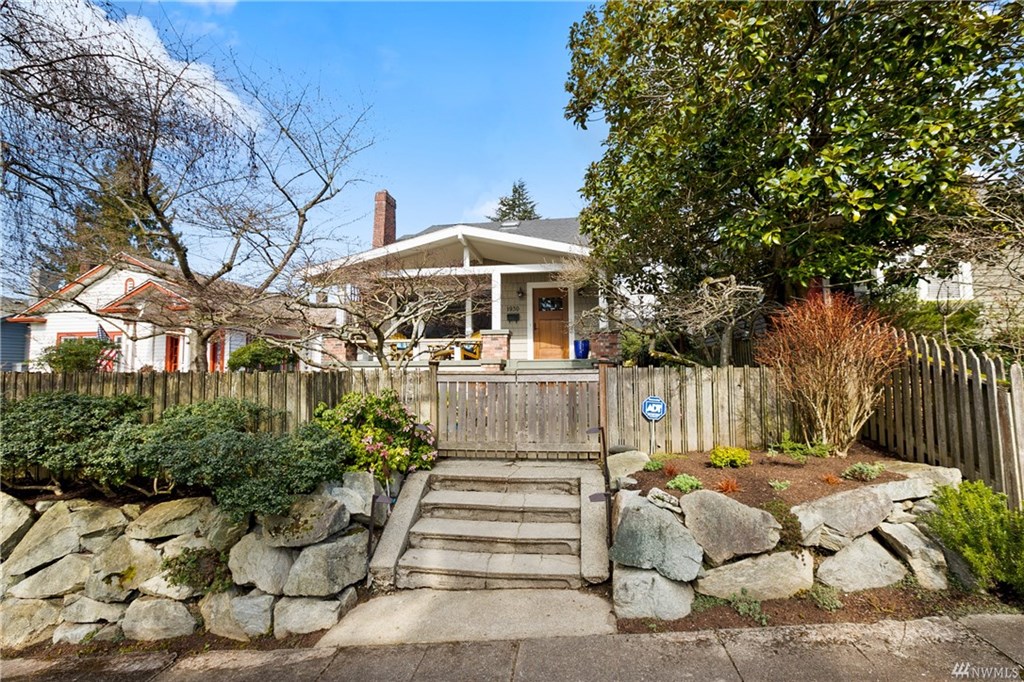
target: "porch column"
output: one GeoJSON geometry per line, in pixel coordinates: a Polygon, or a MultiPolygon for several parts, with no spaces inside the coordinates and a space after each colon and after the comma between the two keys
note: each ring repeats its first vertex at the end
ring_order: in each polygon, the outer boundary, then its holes
{"type": "Polygon", "coordinates": [[[491,276],[491,329],[494,330],[502,329],[502,276],[500,272],[494,272],[491,276]]]}
{"type": "Polygon", "coordinates": [[[472,335],[473,331],[472,310],[472,298],[467,298],[465,302],[465,313],[464,336],[468,338],[472,335]]]}

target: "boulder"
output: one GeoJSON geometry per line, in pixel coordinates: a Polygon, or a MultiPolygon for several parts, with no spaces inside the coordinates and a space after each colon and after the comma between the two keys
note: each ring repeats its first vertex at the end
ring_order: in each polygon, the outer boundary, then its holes
{"type": "Polygon", "coordinates": [[[156,597],[161,597],[174,600],[181,601],[189,599],[196,595],[196,590],[190,586],[172,584],[169,580],[166,571],[153,576],[139,585],[139,591],[143,594],[156,597]]]}
{"type": "Polygon", "coordinates": [[[611,524],[613,540],[618,528],[622,515],[623,509],[630,504],[637,504],[636,500],[643,499],[638,490],[620,490],[612,496],[611,513],[611,524]]]}
{"type": "Polygon", "coordinates": [[[806,546],[818,546],[837,551],[851,544],[853,540],[877,527],[891,513],[892,501],[887,493],[876,486],[869,486],[836,494],[793,507],[792,512],[800,522],[802,536],[801,543],[806,546]]]}
{"type": "Polygon", "coordinates": [[[121,536],[105,550],[94,558],[91,573],[85,584],[85,595],[92,599],[107,602],[125,601],[133,591],[160,571],[161,559],[159,551],[142,541],[121,536]]]}
{"type": "Polygon", "coordinates": [[[142,505],[135,503],[121,505],[120,509],[125,516],[130,520],[135,520],[142,514],[142,505]]]}
{"type": "Polygon", "coordinates": [[[71,554],[44,568],[21,581],[8,591],[11,596],[23,599],[44,599],[63,595],[81,590],[90,574],[92,555],[71,554]]]}
{"type": "Polygon", "coordinates": [[[694,597],[694,592],[688,583],[672,581],[653,570],[639,569],[615,564],[612,577],[614,610],[617,618],[652,618],[662,620],[675,620],[689,615],[694,597]]]}
{"type": "Polygon", "coordinates": [[[725,599],[741,594],[745,589],[747,595],[756,600],[785,599],[814,586],[814,561],[809,551],[803,549],[802,553],[780,552],[753,557],[712,569],[695,582],[696,592],[725,599]]]}
{"type": "Polygon", "coordinates": [[[252,584],[264,592],[281,595],[294,561],[295,551],[286,548],[272,547],[261,540],[260,533],[255,532],[246,535],[231,548],[229,556],[229,566],[234,582],[239,585],[252,584]]]}
{"type": "Polygon", "coordinates": [[[232,589],[230,591],[208,594],[198,603],[206,630],[215,635],[238,641],[249,641],[249,637],[235,618],[232,607],[232,600],[238,596],[236,591],[232,589]]]}
{"type": "Polygon", "coordinates": [[[194,534],[186,534],[170,539],[157,546],[162,552],[165,559],[169,559],[179,557],[185,549],[212,549],[212,546],[206,537],[197,536],[194,534]]]}
{"type": "Polygon", "coordinates": [[[155,505],[145,511],[128,525],[124,534],[131,539],[157,539],[196,533],[212,511],[213,507],[212,501],[207,497],[196,497],[169,501],[155,505]]]}
{"type": "Polygon", "coordinates": [[[53,628],[60,621],[60,610],[56,602],[47,600],[5,599],[0,604],[0,648],[18,649],[50,639],[53,628]]]}
{"type": "Polygon", "coordinates": [[[263,541],[268,545],[274,547],[303,547],[320,542],[345,528],[349,524],[350,513],[342,503],[334,497],[317,495],[305,495],[297,498],[285,516],[268,516],[263,519],[263,541]]]}
{"type": "Polygon", "coordinates": [[[121,624],[125,637],[132,640],[153,641],[191,635],[196,628],[197,624],[195,619],[184,605],[176,601],[151,597],[140,597],[129,604],[121,624]]]}
{"type": "MultiPolygon", "coordinates": [[[[387,519],[388,509],[388,500],[378,499],[386,491],[370,472],[357,471],[344,473],[342,482],[331,482],[322,484],[317,490],[317,494],[327,495],[340,501],[350,513],[353,520],[366,524],[371,522],[378,527],[383,526],[387,519]]],[[[391,494],[396,495],[397,491],[392,489],[391,494]]]]}
{"type": "Polygon", "coordinates": [[[860,537],[834,555],[824,560],[818,568],[817,577],[820,582],[845,592],[850,592],[887,586],[902,580],[906,574],[906,568],[868,534],[860,537]]]}
{"type": "Polygon", "coordinates": [[[110,623],[116,623],[122,618],[127,607],[122,604],[111,604],[94,600],[79,594],[65,596],[61,616],[64,621],[74,623],[92,623],[103,621],[110,623]]]}
{"type": "Polygon", "coordinates": [[[883,492],[894,502],[927,498],[933,493],[936,486],[934,482],[924,477],[914,477],[901,480],[870,486],[883,492]]]}
{"type": "Polygon", "coordinates": [[[696,577],[701,568],[703,552],[690,530],[685,527],[678,515],[655,506],[643,498],[632,498],[623,509],[614,543],[609,553],[610,558],[615,562],[636,568],[655,569],[665,577],[679,581],[689,581],[696,577]]]}
{"type": "Polygon", "coordinates": [[[703,490],[697,490],[682,497],[679,501],[687,527],[703,550],[708,562],[713,566],[720,565],[733,557],[761,553],[772,549],[779,542],[781,526],[770,513],[744,505],[718,492],[703,490]]]}
{"type": "Polygon", "coordinates": [[[913,524],[902,524],[882,523],[876,531],[889,548],[905,561],[909,565],[921,587],[931,590],[944,590],[948,588],[948,582],[946,576],[947,564],[941,548],[927,537],[913,524]]]}
{"type": "Polygon", "coordinates": [[[4,563],[8,575],[22,575],[36,568],[53,562],[69,554],[78,552],[80,548],[80,535],[71,518],[71,512],[66,502],[58,502],[47,509],[25,534],[4,563]]]}
{"type": "MultiPolygon", "coordinates": [[[[912,523],[916,522],[917,518],[916,514],[911,513],[902,505],[907,503],[894,503],[891,511],[885,520],[888,523],[912,523]]],[[[913,506],[911,502],[911,508],[913,506]]]]}
{"type": "Polygon", "coordinates": [[[653,504],[661,508],[680,514],[682,513],[679,498],[664,491],[658,488],[652,488],[647,494],[646,499],[653,504]]]}
{"type": "Polygon", "coordinates": [[[898,461],[886,462],[886,471],[902,475],[911,478],[921,478],[930,482],[935,486],[949,485],[956,487],[962,482],[962,473],[958,468],[933,466],[921,463],[898,461]]]}
{"type": "Polygon", "coordinates": [[[242,631],[249,637],[259,637],[270,633],[272,624],[274,607],[276,597],[258,590],[254,591],[248,595],[234,597],[231,601],[232,615],[242,631]]]}
{"type": "Polygon", "coordinates": [[[912,509],[915,514],[925,514],[935,512],[938,508],[931,499],[924,499],[916,501],[915,502],[912,509]]]}
{"type": "Polygon", "coordinates": [[[618,481],[620,478],[625,477],[642,470],[646,463],[650,461],[650,457],[645,453],[635,450],[631,450],[625,452],[609,455],[607,459],[607,465],[610,481],[618,481]]]}
{"type": "Polygon", "coordinates": [[[201,536],[206,539],[209,546],[221,551],[227,550],[241,539],[247,533],[250,523],[250,518],[248,514],[242,520],[236,521],[228,514],[219,508],[214,508],[207,518],[201,522],[200,531],[201,536]]]}
{"type": "Polygon", "coordinates": [[[342,617],[358,604],[358,594],[355,587],[348,587],[338,596],[338,600],[341,605],[339,616],[339,618],[342,617]]]}
{"type": "Polygon", "coordinates": [[[32,509],[12,496],[0,491],[0,559],[6,559],[14,548],[31,527],[34,517],[32,509]]]}
{"type": "Polygon", "coordinates": [[[366,576],[367,568],[369,533],[364,526],[354,525],[344,532],[324,542],[304,548],[291,568],[283,593],[289,596],[326,596],[336,594],[366,576]]]}
{"type": "Polygon", "coordinates": [[[128,519],[119,509],[96,504],[74,510],[71,516],[72,523],[80,535],[82,548],[94,553],[98,553],[104,550],[122,533],[128,523],[128,519]]]}
{"type": "Polygon", "coordinates": [[[320,600],[308,598],[296,598],[284,597],[278,601],[274,609],[273,628],[275,638],[280,639],[297,634],[306,634],[331,628],[339,621],[341,604],[338,600],[320,600]]]}
{"type": "Polygon", "coordinates": [[[612,485],[612,490],[619,489],[623,489],[638,485],[638,480],[630,476],[623,476],[618,479],[612,485]]]}
{"type": "Polygon", "coordinates": [[[94,639],[96,634],[102,630],[106,625],[102,623],[76,623],[64,622],[57,626],[52,635],[52,642],[55,644],[65,643],[72,644],[79,644],[85,641],[94,639]]]}

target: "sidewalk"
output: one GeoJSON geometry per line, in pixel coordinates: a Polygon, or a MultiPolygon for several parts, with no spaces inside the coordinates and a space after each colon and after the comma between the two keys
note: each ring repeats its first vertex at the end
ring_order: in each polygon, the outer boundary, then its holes
{"type": "Polygon", "coordinates": [[[175,661],[172,654],[147,654],[51,662],[17,659],[3,662],[0,674],[3,680],[92,680],[135,682],[231,682],[256,679],[266,682],[357,680],[361,682],[413,680],[461,681],[465,680],[538,681],[670,680],[781,681],[1024,679],[1024,616],[984,615],[960,619],[934,618],[905,622],[777,627],[642,635],[601,635],[514,640],[253,652],[212,652],[175,661]]]}

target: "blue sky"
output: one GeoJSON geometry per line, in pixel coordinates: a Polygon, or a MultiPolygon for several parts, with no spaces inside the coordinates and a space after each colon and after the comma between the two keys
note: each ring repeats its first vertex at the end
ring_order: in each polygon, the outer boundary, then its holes
{"type": "Polygon", "coordinates": [[[600,156],[603,126],[580,131],[562,117],[567,95],[563,89],[570,62],[566,45],[571,24],[583,15],[587,3],[551,3],[245,2],[220,2],[119,3],[125,11],[150,17],[156,25],[170,26],[215,53],[229,49],[240,62],[266,74],[278,67],[292,82],[314,82],[357,108],[371,106],[366,131],[376,143],[356,158],[354,169],[366,182],[347,192],[337,207],[351,223],[343,232],[368,243],[371,228],[374,191],[385,187],[397,198],[399,234],[409,234],[435,223],[481,221],[517,178],[523,178],[543,217],[575,216],[584,205],[578,193],[587,164],[600,156]]]}

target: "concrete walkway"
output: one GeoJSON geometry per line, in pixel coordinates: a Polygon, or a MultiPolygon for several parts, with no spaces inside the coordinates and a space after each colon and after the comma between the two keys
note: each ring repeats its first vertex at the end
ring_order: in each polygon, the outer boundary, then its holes
{"type": "Polygon", "coordinates": [[[784,681],[1024,679],[1024,616],[988,615],[961,619],[935,618],[906,622],[775,627],[671,634],[605,635],[430,644],[414,644],[258,652],[212,652],[175,661],[170,654],[129,655],[104,659],[81,659],[52,662],[17,659],[3,662],[0,674],[3,680],[77,680],[183,682],[230,682],[256,679],[268,682],[347,680],[433,680],[457,682],[472,680],[537,681],[672,680],[784,681]]]}

